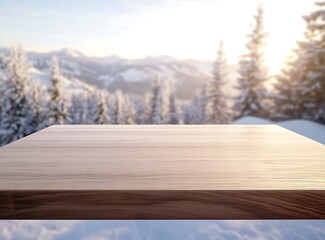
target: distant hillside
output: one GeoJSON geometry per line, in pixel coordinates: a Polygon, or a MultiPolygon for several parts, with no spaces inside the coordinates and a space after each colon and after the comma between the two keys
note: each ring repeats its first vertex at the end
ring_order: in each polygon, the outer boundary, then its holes
{"type": "MultiPolygon", "coordinates": [[[[213,63],[209,61],[187,60],[180,60],[167,56],[160,56],[156,57],[150,56],[142,59],[132,60],[124,59],[114,55],[106,57],[89,57],[78,51],[64,48],[60,50],[46,53],[27,52],[28,59],[33,66],[31,72],[33,76],[42,78],[45,83],[51,68],[51,56],[56,55],[59,59],[62,72],[67,79],[77,78],[83,83],[103,89],[113,90],[120,89],[127,93],[132,93],[143,94],[149,91],[151,87],[151,83],[155,80],[158,74],[164,79],[169,79],[176,85],[176,95],[182,99],[188,99],[194,96],[198,89],[211,78],[211,74],[213,63]]],[[[228,66],[229,87],[233,84],[233,82],[236,77],[236,66],[228,66]]],[[[1,54],[8,56],[9,49],[1,48],[1,54]]],[[[232,91],[230,87],[227,90],[232,91]]]]}

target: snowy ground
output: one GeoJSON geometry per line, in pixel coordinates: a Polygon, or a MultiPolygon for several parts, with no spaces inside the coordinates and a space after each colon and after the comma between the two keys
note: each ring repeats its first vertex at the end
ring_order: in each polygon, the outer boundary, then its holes
{"type": "Polygon", "coordinates": [[[0,221],[0,239],[5,240],[108,240],[192,240],[220,240],[224,239],[237,240],[243,239],[248,240],[284,239],[289,240],[303,239],[310,240],[325,239],[325,221],[307,221],[303,220],[297,221],[237,221],[182,221],[165,221],[161,220],[151,221],[123,221],[118,221],[0,221]]]}
{"type": "Polygon", "coordinates": [[[325,126],[317,123],[306,120],[293,120],[275,123],[264,119],[253,117],[246,117],[239,119],[232,124],[239,124],[243,125],[248,124],[250,125],[255,124],[276,124],[287,129],[314,140],[323,144],[325,144],[325,126]]]}

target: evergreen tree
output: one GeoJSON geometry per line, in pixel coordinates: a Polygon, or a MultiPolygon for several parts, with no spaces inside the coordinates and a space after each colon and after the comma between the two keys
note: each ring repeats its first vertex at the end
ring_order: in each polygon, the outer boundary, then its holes
{"type": "Polygon", "coordinates": [[[42,103],[42,99],[40,94],[41,90],[41,86],[38,82],[37,84],[35,80],[31,81],[30,88],[28,92],[29,102],[29,114],[28,112],[29,120],[29,125],[32,129],[32,133],[40,130],[45,127],[46,127],[45,124],[44,107],[42,103]]]}
{"type": "Polygon", "coordinates": [[[7,61],[5,57],[0,53],[0,71],[5,70],[7,63],[7,61]]]}
{"type": "Polygon", "coordinates": [[[299,42],[299,47],[304,53],[301,57],[304,71],[298,89],[300,97],[303,103],[304,111],[303,117],[323,123],[325,123],[325,1],[320,2],[315,2],[317,10],[312,12],[310,15],[303,17],[307,25],[307,29],[305,33],[305,41],[299,42]]]}
{"type": "Polygon", "coordinates": [[[166,116],[168,125],[169,124],[179,124],[178,108],[175,95],[175,91],[174,86],[170,80],[166,82],[166,86],[165,87],[166,89],[164,94],[166,98],[165,103],[168,107],[167,116],[166,116]]]}
{"type": "Polygon", "coordinates": [[[134,121],[135,114],[133,102],[129,96],[127,99],[126,97],[125,110],[124,116],[125,114],[124,121],[125,119],[124,124],[132,124],[136,123],[134,121]]]}
{"type": "MultiPolygon", "coordinates": [[[[5,90],[6,77],[5,75],[3,70],[2,72],[0,68],[0,124],[1,122],[2,117],[3,103],[4,99],[5,95],[4,96],[5,90]]],[[[1,130],[1,125],[0,128],[1,130]]]]}
{"type": "Polygon", "coordinates": [[[134,120],[135,124],[145,124],[149,123],[149,110],[150,95],[148,94],[144,94],[146,95],[142,98],[133,98],[134,109],[135,113],[134,120]]]}
{"type": "Polygon", "coordinates": [[[96,96],[97,94],[97,106],[96,111],[94,114],[94,123],[97,124],[105,124],[109,123],[109,118],[106,101],[105,99],[105,95],[103,91],[97,91],[96,96]]]}
{"type": "MultiPolygon", "coordinates": [[[[2,119],[7,116],[6,115],[4,111],[4,105],[6,96],[5,95],[5,87],[7,79],[5,74],[3,73],[5,72],[0,71],[0,124],[2,123],[2,119]]],[[[0,127],[0,146],[2,146],[1,141],[3,137],[6,133],[6,129],[3,128],[1,124],[0,127]]]]}
{"type": "Polygon", "coordinates": [[[219,49],[217,53],[217,58],[214,65],[213,74],[213,79],[207,86],[207,102],[206,107],[205,122],[211,124],[225,124],[230,122],[227,104],[227,100],[225,95],[223,91],[223,87],[225,83],[225,72],[226,62],[225,55],[223,49],[223,44],[221,41],[220,44],[219,49]]]}
{"type": "MultiPolygon", "coordinates": [[[[6,79],[6,74],[5,74],[8,64],[8,57],[4,57],[6,56],[2,53],[0,53],[0,123],[1,121],[2,104],[1,102],[4,97],[4,91],[6,79]]],[[[0,128],[1,130],[1,126],[0,128]]]]}
{"type": "Polygon", "coordinates": [[[87,87],[89,88],[85,89],[85,110],[84,114],[85,118],[83,122],[83,123],[88,124],[95,124],[95,118],[94,116],[96,115],[98,104],[98,96],[96,96],[96,90],[92,87],[87,87]]]}
{"type": "Polygon", "coordinates": [[[14,49],[11,53],[10,61],[6,67],[5,71],[7,75],[4,80],[4,86],[2,89],[3,93],[1,103],[2,107],[1,111],[0,128],[1,128],[0,133],[1,137],[0,144],[2,145],[6,144],[23,137],[33,132],[33,130],[29,124],[30,123],[29,118],[29,101],[28,101],[26,85],[28,84],[29,78],[27,73],[29,66],[27,63],[25,55],[22,49],[18,48],[19,49],[14,49]]]}
{"type": "Polygon", "coordinates": [[[263,84],[268,78],[265,69],[263,65],[263,57],[261,50],[264,45],[264,40],[266,36],[263,29],[263,10],[260,5],[258,8],[257,15],[253,18],[255,18],[255,22],[252,33],[248,35],[249,41],[247,45],[248,54],[243,55],[239,63],[240,67],[239,72],[238,70],[239,75],[238,82],[236,87],[239,91],[240,95],[235,98],[236,100],[234,106],[235,113],[235,117],[238,118],[249,115],[254,116],[266,117],[266,99],[267,95],[266,90],[263,84]]]}
{"type": "Polygon", "coordinates": [[[272,119],[276,121],[282,121],[292,119],[302,118],[303,106],[298,89],[299,89],[299,82],[301,79],[303,72],[303,64],[301,56],[301,51],[297,50],[296,52],[297,56],[295,59],[289,60],[286,67],[282,70],[281,74],[276,77],[276,81],[273,86],[275,91],[270,95],[273,100],[272,115],[272,119]]]}
{"type": "Polygon", "coordinates": [[[115,97],[114,101],[115,101],[113,113],[112,119],[112,123],[115,124],[125,124],[124,105],[125,105],[124,101],[124,97],[122,92],[119,90],[115,92],[115,97]]]}
{"type": "Polygon", "coordinates": [[[158,76],[154,83],[152,89],[151,101],[150,118],[150,123],[153,124],[163,124],[164,122],[163,102],[163,92],[161,79],[158,76]]]}
{"type": "Polygon", "coordinates": [[[53,56],[52,61],[51,81],[51,85],[49,89],[50,98],[48,106],[48,125],[57,124],[64,124],[67,119],[67,107],[64,101],[62,94],[62,85],[61,87],[62,76],[60,71],[59,62],[57,58],[58,57],[53,56]]]}
{"type": "Polygon", "coordinates": [[[208,103],[207,94],[207,84],[204,84],[199,90],[197,94],[194,98],[191,103],[191,109],[192,114],[191,119],[191,124],[206,124],[207,114],[206,112],[207,108],[207,101],[208,103]]]}
{"type": "Polygon", "coordinates": [[[174,99],[171,98],[176,98],[172,95],[174,95],[174,89],[170,81],[170,80],[167,79],[162,82],[161,81],[160,94],[161,99],[162,119],[162,123],[165,124],[170,124],[171,119],[175,117],[177,113],[176,112],[177,110],[175,105],[173,106],[170,105],[170,101],[174,99]]]}
{"type": "Polygon", "coordinates": [[[87,103],[88,97],[85,90],[81,92],[75,93],[71,95],[70,99],[70,103],[68,111],[70,123],[73,124],[83,124],[87,123],[87,103]]]}
{"type": "Polygon", "coordinates": [[[176,124],[177,120],[177,111],[176,102],[173,89],[169,81],[167,80],[163,82],[159,76],[158,76],[153,84],[151,96],[150,105],[149,123],[154,124],[176,124]]]}
{"type": "Polygon", "coordinates": [[[277,79],[277,83],[274,85],[275,89],[274,100],[274,120],[283,120],[295,118],[303,118],[325,123],[325,36],[325,1],[316,3],[318,9],[309,15],[304,17],[307,27],[304,41],[298,42],[298,47],[295,51],[296,55],[295,59],[289,62],[288,66],[277,79]]]}
{"type": "Polygon", "coordinates": [[[180,106],[181,114],[181,118],[179,123],[182,124],[192,124],[193,120],[192,122],[192,108],[190,104],[184,104],[180,106]]]}

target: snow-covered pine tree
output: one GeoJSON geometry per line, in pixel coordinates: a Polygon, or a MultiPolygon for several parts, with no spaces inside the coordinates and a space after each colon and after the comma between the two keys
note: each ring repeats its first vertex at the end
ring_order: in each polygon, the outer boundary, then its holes
{"type": "Polygon", "coordinates": [[[103,91],[98,91],[96,92],[97,100],[97,107],[95,112],[93,116],[94,116],[94,123],[97,124],[108,124],[109,122],[109,118],[106,101],[105,94],[103,91]]]}
{"type": "Polygon", "coordinates": [[[70,98],[70,104],[68,110],[69,118],[69,122],[72,124],[86,124],[88,119],[87,118],[87,111],[88,95],[86,90],[83,90],[83,91],[72,94],[70,98]]]}
{"type": "Polygon", "coordinates": [[[303,103],[298,90],[300,82],[303,72],[303,62],[301,56],[301,49],[295,50],[296,56],[288,60],[286,66],[276,78],[276,81],[273,86],[274,88],[274,92],[270,94],[271,99],[273,99],[272,114],[272,119],[276,121],[282,121],[292,119],[302,118],[303,108],[303,103]]]}
{"type": "Polygon", "coordinates": [[[82,122],[83,109],[80,100],[79,94],[71,94],[70,99],[70,103],[68,108],[69,120],[70,118],[69,124],[81,124],[82,122]]]}
{"type": "MultiPolygon", "coordinates": [[[[162,116],[163,124],[171,124],[169,123],[170,121],[173,113],[174,115],[175,113],[176,112],[172,113],[171,110],[170,102],[172,95],[172,91],[174,91],[173,87],[169,79],[165,79],[162,83],[160,91],[161,101],[162,116]]],[[[175,109],[172,111],[176,111],[176,108],[175,109]]],[[[177,106],[173,106],[175,107],[177,106]]]]}
{"type": "Polygon", "coordinates": [[[189,110],[191,111],[190,116],[191,116],[190,120],[191,124],[206,124],[206,120],[207,100],[207,84],[204,84],[198,91],[196,95],[191,102],[191,103],[188,109],[189,110]]]}
{"type": "Polygon", "coordinates": [[[150,115],[149,120],[151,124],[163,124],[164,122],[164,117],[163,100],[164,102],[163,95],[163,89],[162,82],[159,76],[158,76],[154,82],[152,88],[151,101],[150,106],[151,104],[150,115]]]}
{"type": "Polygon", "coordinates": [[[165,101],[165,105],[166,103],[168,108],[167,110],[166,123],[171,124],[179,124],[179,115],[178,106],[176,101],[175,90],[173,83],[169,80],[167,82],[166,80],[165,92],[164,94],[167,99],[165,101]]]}
{"type": "Polygon", "coordinates": [[[7,144],[13,141],[23,137],[33,132],[33,128],[29,125],[31,116],[29,110],[29,101],[28,101],[26,85],[28,84],[29,78],[27,71],[28,71],[29,66],[26,60],[26,56],[21,47],[17,49],[13,49],[11,52],[10,61],[6,67],[5,71],[6,75],[4,83],[4,87],[2,89],[3,93],[1,102],[2,106],[1,112],[0,127],[1,137],[0,144],[2,145],[7,144]]]}
{"type": "Polygon", "coordinates": [[[34,81],[30,81],[30,83],[28,91],[29,109],[29,113],[28,115],[30,116],[29,120],[29,124],[32,129],[32,133],[40,130],[47,126],[45,125],[44,104],[44,99],[40,96],[41,90],[41,86],[38,82],[34,81]]]}
{"type": "Polygon", "coordinates": [[[85,91],[85,118],[83,122],[85,124],[95,124],[94,116],[97,111],[98,98],[96,95],[97,90],[93,87],[88,86],[87,90],[86,88],[85,91]]]}
{"type": "Polygon", "coordinates": [[[6,63],[6,59],[0,52],[0,71],[4,70],[6,67],[7,61],[6,63]]]}
{"type": "Polygon", "coordinates": [[[307,27],[304,41],[298,42],[298,47],[295,51],[296,57],[293,61],[289,62],[288,66],[277,79],[278,80],[274,87],[276,91],[274,95],[274,104],[275,120],[282,120],[294,118],[303,118],[325,123],[325,37],[325,1],[322,2],[317,2],[316,5],[318,9],[309,15],[304,17],[307,27]]]}
{"type": "Polygon", "coordinates": [[[304,18],[307,25],[307,29],[305,33],[305,41],[303,41],[298,43],[300,48],[304,53],[301,57],[303,62],[303,66],[304,72],[298,89],[300,96],[299,96],[303,102],[304,110],[304,117],[318,122],[325,123],[325,1],[315,2],[317,9],[304,18]]]}
{"type": "Polygon", "coordinates": [[[181,116],[179,124],[192,124],[193,120],[192,122],[192,108],[190,104],[188,103],[186,104],[182,104],[180,107],[180,112],[181,116]]]}
{"type": "MultiPolygon", "coordinates": [[[[2,102],[5,96],[4,94],[5,92],[5,85],[7,77],[5,73],[6,69],[8,65],[8,58],[6,58],[1,52],[0,54],[0,122],[1,124],[2,114],[2,108],[3,104],[2,102]]],[[[1,127],[0,125],[0,129],[1,131],[1,127]]]]}
{"type": "Polygon", "coordinates": [[[135,124],[146,124],[150,122],[148,122],[149,114],[149,104],[150,96],[149,94],[145,94],[143,97],[139,97],[133,98],[133,102],[135,114],[134,119],[135,124]]]}
{"type": "Polygon", "coordinates": [[[125,110],[124,117],[124,124],[133,124],[135,123],[134,119],[135,115],[134,105],[133,101],[134,102],[130,96],[128,96],[125,100],[125,105],[124,112],[125,110]]]}
{"type": "MultiPolygon", "coordinates": [[[[5,115],[3,106],[4,106],[5,93],[6,77],[3,71],[0,71],[0,123],[1,125],[2,120],[5,115]]],[[[2,146],[3,145],[1,139],[2,141],[2,137],[6,134],[6,130],[1,128],[3,127],[0,125],[0,146],[2,146]]]]}
{"type": "Polygon", "coordinates": [[[49,89],[49,93],[50,97],[48,104],[48,121],[47,125],[60,124],[64,124],[66,121],[68,116],[67,111],[67,107],[62,95],[62,84],[61,86],[62,76],[60,70],[58,58],[54,55],[52,58],[52,67],[50,81],[51,79],[51,85],[49,89]]]}
{"type": "Polygon", "coordinates": [[[248,35],[249,41],[246,45],[248,53],[242,56],[239,62],[240,68],[238,72],[239,74],[236,87],[239,91],[239,95],[235,99],[234,107],[235,114],[235,118],[238,118],[249,115],[254,116],[265,117],[267,114],[267,107],[265,106],[266,102],[267,94],[264,83],[268,78],[265,68],[263,65],[263,55],[261,51],[262,47],[265,45],[264,41],[267,36],[263,28],[263,9],[261,5],[258,8],[256,17],[254,15],[255,22],[252,33],[248,35]]]}
{"type": "Polygon", "coordinates": [[[177,114],[177,109],[175,97],[173,91],[174,91],[170,84],[168,80],[162,81],[159,74],[152,85],[152,90],[150,102],[150,106],[149,123],[154,124],[171,124],[170,120],[171,121],[176,122],[175,118],[177,114]],[[170,102],[173,101],[173,105],[171,107],[170,102]]]}
{"type": "Polygon", "coordinates": [[[214,64],[213,72],[213,79],[208,83],[206,91],[207,101],[206,105],[205,122],[211,124],[226,124],[230,122],[230,115],[228,111],[227,102],[227,98],[224,92],[223,88],[226,81],[225,77],[227,72],[225,71],[226,65],[226,60],[223,48],[223,43],[221,40],[217,54],[217,58],[214,64]]]}
{"type": "MultiPolygon", "coordinates": [[[[2,100],[3,102],[5,88],[6,78],[4,71],[5,70],[0,68],[0,122],[1,124],[2,108],[3,105],[2,100]]],[[[1,126],[0,128],[1,130],[1,126]]]]}
{"type": "Polygon", "coordinates": [[[115,124],[125,124],[125,114],[124,110],[125,104],[124,97],[123,93],[119,90],[117,90],[114,95],[114,106],[112,118],[112,123],[115,124]]]}

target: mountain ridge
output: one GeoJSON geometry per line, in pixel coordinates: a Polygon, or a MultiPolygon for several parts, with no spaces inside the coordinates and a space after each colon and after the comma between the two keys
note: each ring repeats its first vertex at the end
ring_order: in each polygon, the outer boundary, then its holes
{"type": "MultiPolygon", "coordinates": [[[[51,66],[51,59],[53,55],[57,56],[59,60],[62,73],[68,79],[77,78],[82,82],[91,86],[112,91],[119,89],[127,93],[144,94],[150,91],[152,83],[156,78],[158,74],[164,79],[170,79],[174,84],[177,97],[184,100],[192,98],[196,93],[199,88],[212,78],[212,71],[213,61],[204,61],[192,59],[182,60],[166,55],[158,56],[149,56],[138,59],[126,59],[116,55],[112,55],[104,57],[90,57],[77,50],[64,48],[55,51],[45,52],[41,53],[26,51],[27,58],[35,69],[42,72],[49,73],[51,66]]],[[[231,76],[230,82],[233,82],[234,76],[234,65],[229,65],[228,68],[231,72],[231,76]]],[[[8,56],[9,48],[0,48],[0,53],[8,56]]]]}

